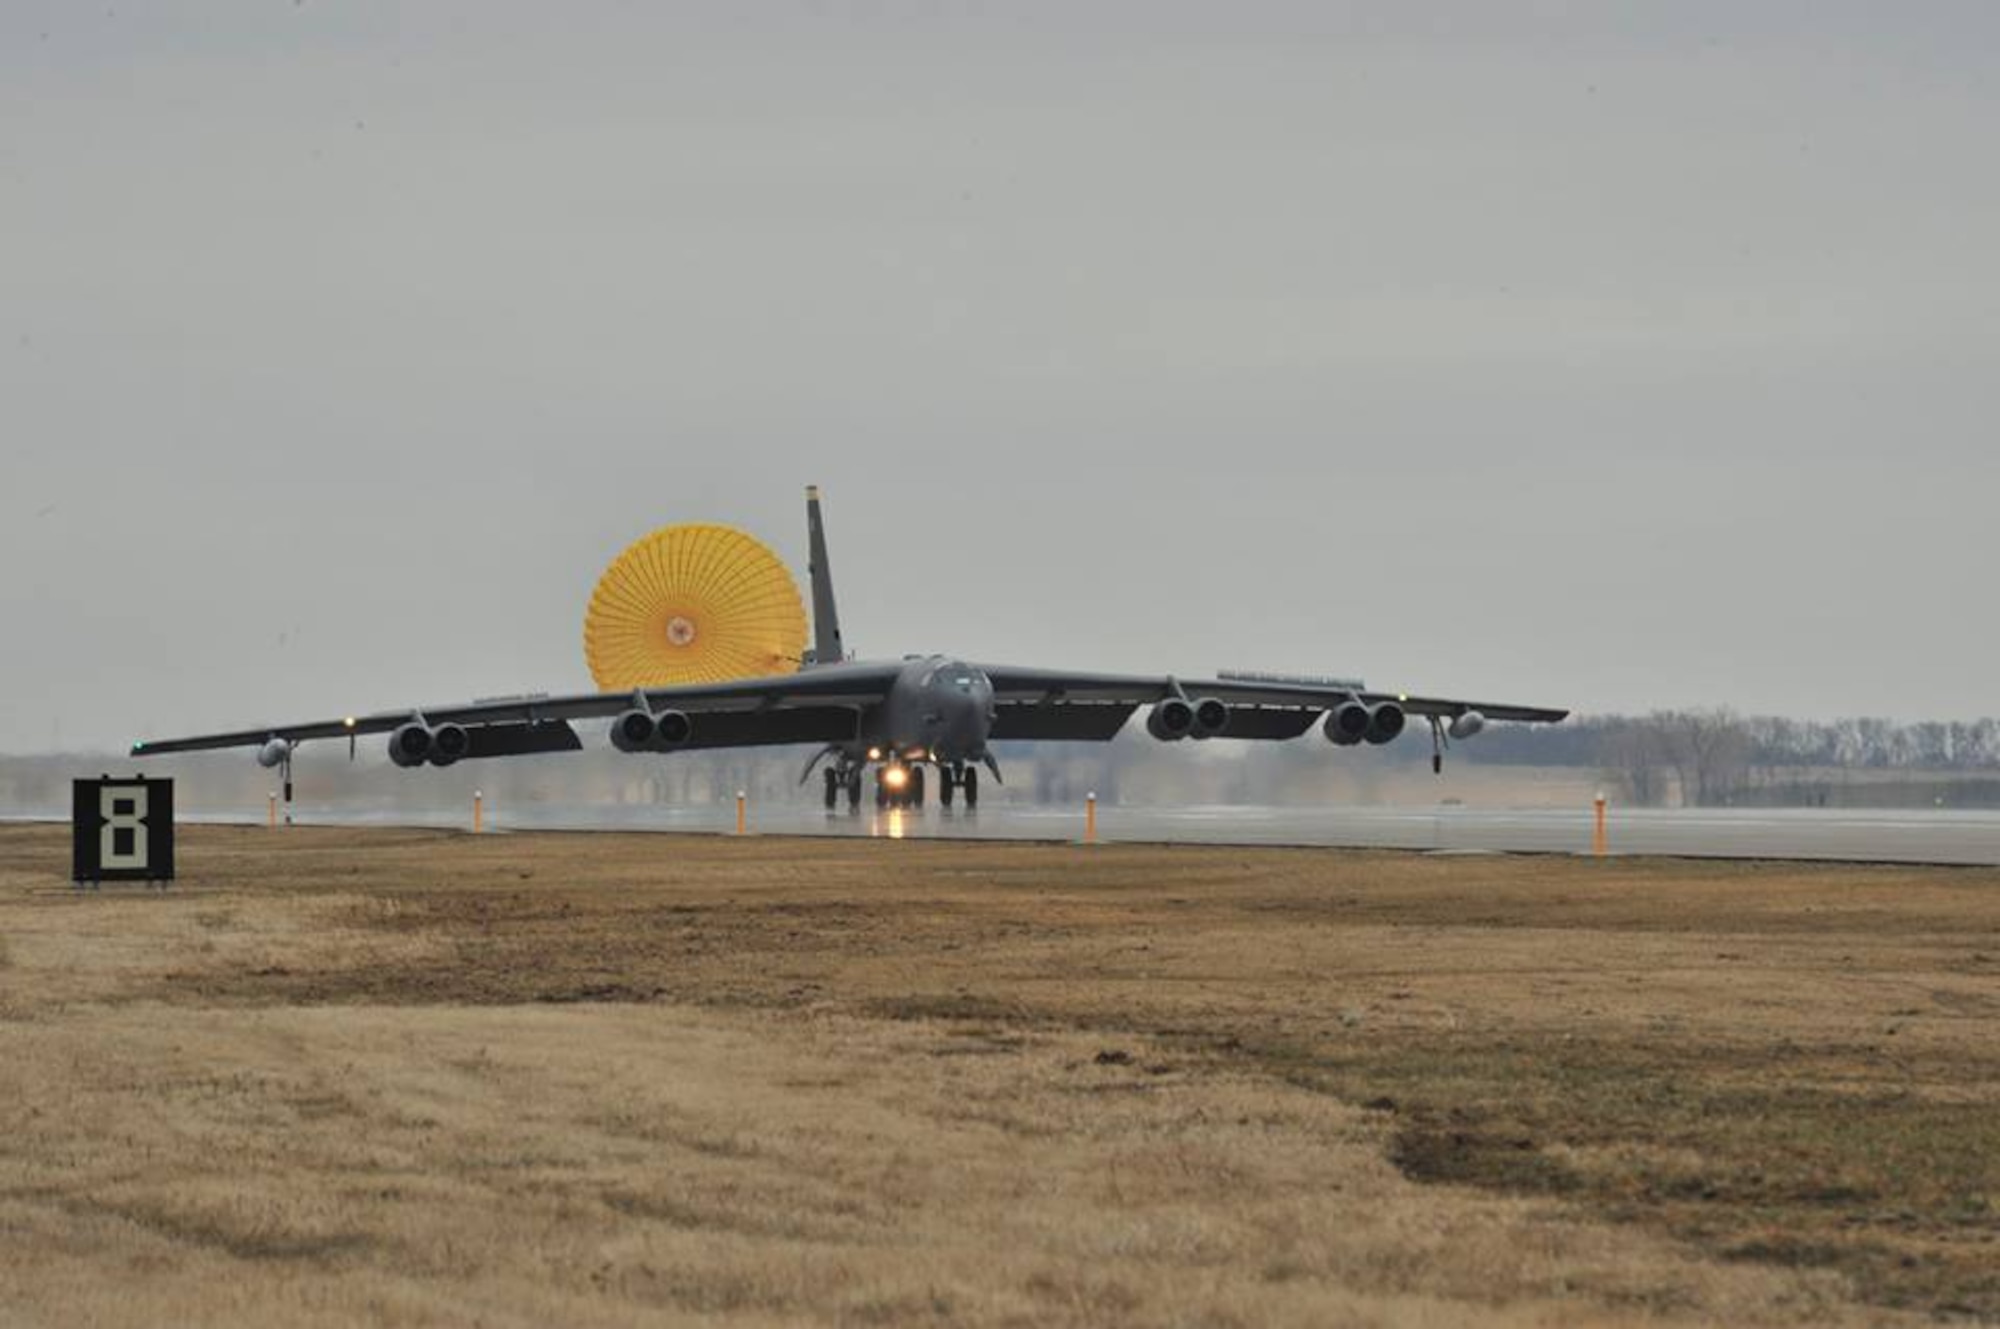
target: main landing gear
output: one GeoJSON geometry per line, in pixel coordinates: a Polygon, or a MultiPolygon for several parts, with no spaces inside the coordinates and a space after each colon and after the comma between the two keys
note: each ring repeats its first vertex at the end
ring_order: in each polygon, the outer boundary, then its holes
{"type": "Polygon", "coordinates": [[[862,770],[859,765],[849,767],[829,768],[824,771],[824,806],[829,812],[836,809],[844,791],[849,812],[855,812],[859,810],[862,782],[862,770]]]}
{"type": "Polygon", "coordinates": [[[963,792],[965,807],[969,810],[977,808],[979,786],[977,769],[960,764],[940,767],[940,805],[947,808],[952,807],[955,793],[963,792]]]}
{"type": "MultiPolygon", "coordinates": [[[[894,761],[874,767],[874,806],[879,810],[911,810],[923,807],[929,775],[926,763],[894,761]]],[[[935,767],[940,805],[949,809],[961,796],[966,810],[977,809],[980,780],[977,768],[963,762],[941,762],[935,767]]],[[[824,772],[824,799],[827,810],[835,810],[842,790],[846,792],[850,812],[858,807],[865,766],[859,763],[824,772]]]]}

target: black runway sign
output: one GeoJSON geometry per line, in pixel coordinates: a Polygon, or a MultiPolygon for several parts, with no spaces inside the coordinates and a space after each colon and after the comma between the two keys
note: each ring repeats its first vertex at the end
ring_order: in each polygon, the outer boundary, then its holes
{"type": "Polygon", "coordinates": [[[107,776],[73,781],[73,881],[80,886],[110,881],[139,881],[165,883],[174,879],[173,783],[172,779],[116,778],[107,776]]]}

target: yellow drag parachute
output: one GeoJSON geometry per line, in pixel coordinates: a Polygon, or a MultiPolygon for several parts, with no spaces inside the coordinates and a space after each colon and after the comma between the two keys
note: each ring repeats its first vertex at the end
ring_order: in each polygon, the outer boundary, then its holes
{"type": "Polygon", "coordinates": [[[712,524],[683,524],[659,529],[628,546],[603,573],[591,597],[585,621],[585,655],[596,685],[602,691],[711,682],[796,672],[806,644],[806,617],[800,594],[786,566],[766,545],[738,529],[712,524]]]}

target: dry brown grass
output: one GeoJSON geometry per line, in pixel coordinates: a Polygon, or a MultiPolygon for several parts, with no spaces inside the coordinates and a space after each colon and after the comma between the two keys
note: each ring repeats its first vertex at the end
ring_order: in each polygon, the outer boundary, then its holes
{"type": "Polygon", "coordinates": [[[182,884],[167,894],[67,892],[62,832],[5,827],[0,841],[0,1322],[645,1323],[665,1317],[761,1324],[1875,1322],[1901,1314],[1999,1316],[2000,873],[1228,850],[295,830],[185,829],[182,884]]]}

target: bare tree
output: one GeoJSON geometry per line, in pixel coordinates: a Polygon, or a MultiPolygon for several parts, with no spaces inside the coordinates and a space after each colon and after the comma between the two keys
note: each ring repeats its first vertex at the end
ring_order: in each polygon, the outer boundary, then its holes
{"type": "Polygon", "coordinates": [[[1657,713],[1648,719],[1661,729],[1668,761],[1678,777],[1682,805],[1705,806],[1726,802],[1743,784],[1750,749],[1746,731],[1737,716],[1725,707],[1713,709],[1657,713]]]}
{"type": "Polygon", "coordinates": [[[1663,800],[1663,769],[1665,754],[1660,730],[1651,720],[1643,718],[1619,719],[1605,728],[1600,747],[1600,762],[1606,769],[1606,777],[1617,784],[1628,801],[1637,806],[1654,806],[1663,800]]]}

